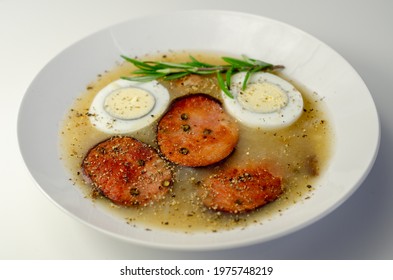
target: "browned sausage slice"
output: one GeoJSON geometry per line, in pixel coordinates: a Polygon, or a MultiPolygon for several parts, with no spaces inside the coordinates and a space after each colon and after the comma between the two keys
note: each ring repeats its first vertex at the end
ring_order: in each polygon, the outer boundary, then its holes
{"type": "Polygon", "coordinates": [[[157,132],[157,141],[162,154],[169,160],[177,164],[191,167],[206,166],[218,162],[226,157],[232,152],[236,145],[239,137],[237,124],[223,109],[220,103],[216,100],[206,95],[200,94],[192,94],[174,101],[170,109],[159,122],[157,132]]]}
{"type": "Polygon", "coordinates": [[[133,205],[145,205],[152,201],[158,200],[164,197],[172,183],[172,173],[165,162],[153,148],[131,137],[115,137],[98,144],[90,150],[82,162],[82,166],[84,173],[95,187],[105,196],[117,204],[126,206],[133,205]]]}
{"type": "Polygon", "coordinates": [[[224,169],[210,176],[202,182],[199,192],[203,202],[207,207],[215,210],[233,213],[238,213],[255,209],[277,199],[283,191],[280,178],[274,176],[263,167],[242,168],[232,168],[224,169]]]}

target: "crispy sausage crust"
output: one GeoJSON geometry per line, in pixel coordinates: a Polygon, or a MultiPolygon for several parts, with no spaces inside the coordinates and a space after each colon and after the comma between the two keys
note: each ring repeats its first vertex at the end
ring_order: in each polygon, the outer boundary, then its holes
{"type": "Polygon", "coordinates": [[[168,160],[177,164],[191,167],[206,166],[219,162],[228,156],[234,149],[238,141],[239,134],[237,124],[223,109],[220,103],[216,100],[206,95],[200,94],[192,94],[174,101],[170,109],[159,122],[157,130],[157,142],[162,153],[168,160]]]}
{"type": "Polygon", "coordinates": [[[144,205],[152,201],[158,200],[164,197],[172,183],[172,173],[165,162],[153,148],[131,137],[113,137],[97,145],[90,150],[82,162],[82,167],[83,171],[95,188],[99,190],[102,194],[117,204],[126,206],[133,205],[144,205]]]}
{"type": "Polygon", "coordinates": [[[239,213],[255,209],[277,199],[283,193],[281,179],[272,175],[269,171],[262,167],[244,168],[243,169],[233,168],[222,170],[217,173],[210,176],[202,182],[199,191],[200,195],[205,206],[211,209],[233,213],[239,213]]]}

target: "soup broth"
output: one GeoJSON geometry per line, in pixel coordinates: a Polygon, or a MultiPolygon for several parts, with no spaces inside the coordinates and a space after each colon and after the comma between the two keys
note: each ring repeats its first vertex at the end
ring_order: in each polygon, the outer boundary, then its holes
{"type": "MultiPolygon", "coordinates": [[[[299,203],[312,197],[314,185],[327,165],[330,156],[333,137],[331,127],[321,97],[307,90],[279,73],[275,73],[294,84],[302,94],[304,102],[303,114],[294,124],[284,129],[268,130],[250,128],[239,123],[239,141],[234,151],[228,158],[211,166],[193,168],[173,165],[174,183],[164,199],[146,206],[124,207],[116,205],[95,192],[91,186],[85,182],[81,168],[81,163],[87,152],[98,143],[113,136],[99,131],[90,124],[88,112],[90,105],[96,94],[105,86],[111,82],[129,74],[135,69],[128,63],[121,63],[111,70],[99,75],[77,99],[70,109],[62,125],[60,137],[61,157],[71,174],[71,180],[82,189],[86,197],[101,207],[105,207],[115,215],[122,218],[131,226],[141,226],[152,229],[157,227],[186,232],[226,230],[258,223],[263,223],[276,215],[282,215],[286,209],[295,203],[299,203]],[[202,203],[197,193],[199,182],[217,170],[228,167],[243,167],[257,162],[262,163],[274,174],[281,174],[284,192],[279,199],[255,210],[245,213],[231,214],[207,209],[202,203]]],[[[186,94],[203,93],[222,101],[221,92],[215,76],[193,76],[177,80],[161,82],[169,90],[171,101],[186,94]]],[[[136,132],[126,134],[157,148],[156,131],[157,121],[151,125],[136,132]]],[[[178,62],[188,61],[190,52],[174,52],[147,56],[142,59],[178,62]]],[[[208,53],[191,53],[196,59],[213,64],[224,64],[219,55],[208,53]]]]}

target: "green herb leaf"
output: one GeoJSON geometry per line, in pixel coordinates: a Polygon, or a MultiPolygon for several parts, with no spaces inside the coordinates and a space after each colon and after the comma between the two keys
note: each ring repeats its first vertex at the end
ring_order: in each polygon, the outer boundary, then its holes
{"type": "Polygon", "coordinates": [[[190,74],[207,75],[217,74],[217,80],[220,88],[228,97],[233,98],[230,89],[232,75],[239,72],[246,71],[246,75],[241,88],[244,90],[251,75],[256,72],[272,70],[284,68],[282,65],[273,65],[260,60],[250,58],[243,55],[241,59],[229,57],[222,57],[222,60],[228,64],[224,65],[213,65],[199,61],[194,57],[190,55],[190,61],[182,63],[148,61],[141,61],[122,55],[121,57],[134,65],[137,69],[130,74],[134,75],[130,77],[121,77],[123,79],[140,82],[146,82],[158,79],[171,80],[182,78],[190,74]],[[222,75],[225,74],[225,81],[222,75]]]}
{"type": "Polygon", "coordinates": [[[250,77],[251,73],[250,69],[249,71],[247,71],[242,84],[242,90],[244,91],[246,89],[248,81],[250,77]]]}
{"type": "Polygon", "coordinates": [[[225,82],[220,72],[217,72],[217,79],[220,89],[229,97],[233,99],[234,98],[232,94],[229,90],[229,89],[225,83],[225,82]]]}
{"type": "Polygon", "coordinates": [[[165,74],[154,74],[156,75],[141,76],[125,77],[121,77],[121,79],[130,80],[128,81],[143,82],[147,82],[151,81],[165,77],[165,74]]]}
{"type": "Polygon", "coordinates": [[[185,64],[193,65],[194,66],[207,68],[214,67],[214,65],[201,62],[196,59],[192,56],[190,54],[189,58],[191,59],[191,62],[185,64]]]}
{"type": "Polygon", "coordinates": [[[173,80],[181,78],[190,74],[186,72],[182,72],[180,73],[176,73],[169,75],[165,76],[164,79],[165,80],[173,80]]]}
{"type": "Polygon", "coordinates": [[[138,60],[127,57],[122,55],[121,57],[127,61],[133,64],[140,69],[151,70],[155,69],[154,68],[154,67],[149,65],[149,64],[146,63],[138,60]]]}
{"type": "Polygon", "coordinates": [[[230,89],[231,81],[232,74],[234,69],[234,67],[231,67],[226,73],[226,84],[228,89],[230,89]]]}
{"type": "Polygon", "coordinates": [[[228,57],[222,57],[223,60],[229,64],[235,67],[241,68],[244,67],[252,67],[253,65],[254,64],[247,62],[249,61],[241,60],[237,59],[228,57]]]}

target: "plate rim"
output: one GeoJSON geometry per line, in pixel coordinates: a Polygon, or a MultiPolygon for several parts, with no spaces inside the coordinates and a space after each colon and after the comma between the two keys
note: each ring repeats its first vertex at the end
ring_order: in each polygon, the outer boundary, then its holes
{"type": "Polygon", "coordinates": [[[37,186],[45,195],[53,203],[64,212],[85,224],[101,232],[125,241],[150,247],[166,249],[187,250],[199,250],[224,249],[247,246],[257,243],[262,243],[285,236],[308,226],[316,221],[326,216],[335,210],[345,202],[361,185],[367,177],[373,167],[379,151],[381,133],[380,122],[377,109],[374,102],[373,97],[367,87],[362,78],[352,65],[340,54],[324,42],[310,34],[298,28],[287,23],[270,18],[250,13],[221,10],[189,10],[185,11],[178,11],[152,14],[138,17],[134,17],[119,23],[107,27],[94,32],[71,44],[65,47],[58,53],[53,56],[49,61],[36,75],[27,89],[22,99],[18,113],[17,124],[17,132],[19,148],[20,152],[29,172],[34,179],[37,186]],[[105,32],[128,23],[140,20],[145,20],[149,18],[153,18],[158,15],[162,16],[166,15],[181,14],[194,14],[196,13],[217,13],[226,15],[245,17],[252,17],[258,20],[264,20],[275,24],[279,24],[288,28],[295,30],[312,39],[317,41],[334,53],[349,66],[362,82],[368,93],[373,103],[373,107],[375,111],[377,120],[377,127],[376,144],[372,153],[374,155],[369,159],[369,163],[365,171],[362,175],[346,195],[342,197],[334,206],[327,209],[307,222],[272,236],[262,239],[256,239],[244,241],[240,243],[220,243],[213,245],[206,246],[188,245],[180,244],[178,247],[173,244],[164,244],[150,241],[138,240],[105,230],[84,220],[62,206],[49,195],[38,182],[31,169],[26,162],[23,146],[21,140],[22,130],[21,132],[22,111],[27,105],[26,97],[37,79],[45,69],[51,65],[55,59],[68,49],[76,45],[81,43],[88,38],[93,37],[100,33],[105,32]]]}

